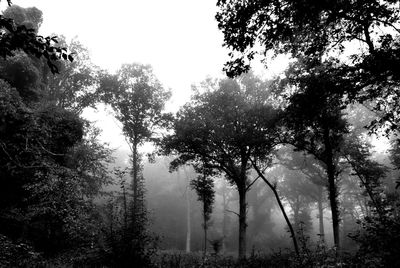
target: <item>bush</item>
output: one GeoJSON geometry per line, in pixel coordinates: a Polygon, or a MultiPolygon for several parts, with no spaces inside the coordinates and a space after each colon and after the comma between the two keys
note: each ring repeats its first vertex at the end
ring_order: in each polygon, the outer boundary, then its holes
{"type": "Polygon", "coordinates": [[[379,217],[380,216],[367,217],[362,221],[359,222],[362,228],[359,232],[351,236],[354,240],[358,242],[360,246],[356,256],[360,264],[364,265],[366,267],[400,267],[400,217],[397,215],[390,212],[387,215],[379,217]]]}
{"type": "Polygon", "coordinates": [[[9,239],[5,236],[0,234],[0,267],[28,267],[37,266],[34,264],[39,264],[42,260],[41,254],[35,251],[30,245],[23,243],[18,243],[13,241],[9,239]]]}

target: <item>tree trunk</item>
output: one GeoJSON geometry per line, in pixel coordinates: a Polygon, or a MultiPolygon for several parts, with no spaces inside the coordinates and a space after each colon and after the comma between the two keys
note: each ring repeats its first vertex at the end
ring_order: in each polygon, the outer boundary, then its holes
{"type": "MultiPolygon", "coordinates": [[[[186,241],[186,251],[188,254],[191,250],[191,211],[190,196],[189,181],[188,181],[188,185],[187,187],[186,194],[187,216],[187,224],[186,241]]],[[[189,180],[188,178],[186,176],[186,179],[189,180]]]]}
{"type": "MultiPolygon", "coordinates": [[[[204,250],[203,254],[204,258],[206,256],[207,248],[207,227],[208,229],[207,222],[206,207],[204,200],[203,202],[203,220],[204,236],[204,250]]],[[[203,197],[203,201],[204,199],[205,201],[205,197],[203,197]]]]}
{"type": "Polygon", "coordinates": [[[136,216],[138,207],[138,179],[137,160],[137,144],[134,143],[132,146],[133,151],[132,162],[132,173],[133,181],[132,179],[133,201],[133,224],[135,224],[136,216]]]}
{"type": "Polygon", "coordinates": [[[322,242],[326,241],[325,240],[324,230],[323,213],[323,209],[322,194],[322,190],[319,195],[317,203],[318,203],[318,209],[319,227],[319,234],[322,242]]]}
{"type": "Polygon", "coordinates": [[[226,241],[225,243],[227,232],[227,212],[228,208],[227,197],[227,192],[226,183],[227,182],[223,181],[222,195],[223,201],[223,212],[222,231],[222,237],[223,235],[222,242],[222,253],[225,254],[226,252],[226,241]]]}
{"type": "Polygon", "coordinates": [[[207,250],[207,228],[206,224],[207,224],[205,221],[204,226],[204,254],[203,252],[204,256],[206,256],[207,250]]]}
{"type": "Polygon", "coordinates": [[[324,134],[325,152],[326,156],[325,163],[327,167],[328,184],[329,198],[331,208],[332,218],[333,233],[334,239],[334,244],[338,251],[340,250],[339,222],[339,211],[338,198],[337,200],[338,195],[338,191],[336,183],[336,173],[333,156],[333,151],[330,140],[329,129],[325,127],[324,134]]]}
{"type": "Polygon", "coordinates": [[[243,185],[238,185],[239,197],[239,253],[238,255],[239,259],[245,259],[246,257],[246,230],[247,226],[246,219],[246,186],[243,182],[243,185]]]}
{"type": "Polygon", "coordinates": [[[270,188],[273,192],[280,208],[283,215],[290,231],[294,247],[296,254],[299,255],[299,250],[298,246],[297,241],[293,227],[286,213],[283,205],[279,197],[279,195],[275,187],[268,181],[255,163],[254,161],[250,160],[253,166],[257,173],[262,179],[270,188]]]}
{"type": "Polygon", "coordinates": [[[293,208],[294,227],[295,232],[298,232],[300,229],[300,221],[299,217],[300,211],[300,206],[299,195],[298,195],[295,201],[293,208]]]}
{"type": "Polygon", "coordinates": [[[128,219],[127,202],[126,193],[125,184],[123,187],[123,200],[124,216],[124,234],[125,236],[128,229],[128,219]]]}

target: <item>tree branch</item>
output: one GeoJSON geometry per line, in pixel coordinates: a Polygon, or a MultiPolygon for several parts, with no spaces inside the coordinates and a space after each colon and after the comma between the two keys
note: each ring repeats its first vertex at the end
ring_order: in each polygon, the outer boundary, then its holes
{"type": "Polygon", "coordinates": [[[294,230],[286,213],[283,205],[279,197],[279,195],[276,189],[276,187],[271,184],[265,177],[254,161],[250,158],[252,165],[258,174],[270,188],[273,192],[275,196],[279,206],[281,210],[286,222],[289,228],[293,242],[295,250],[297,255],[299,255],[299,250],[296,237],[294,231],[294,230]]]}
{"type": "Polygon", "coordinates": [[[227,210],[225,211],[230,212],[238,216],[239,217],[241,216],[237,213],[233,211],[227,209],[227,210]]]}

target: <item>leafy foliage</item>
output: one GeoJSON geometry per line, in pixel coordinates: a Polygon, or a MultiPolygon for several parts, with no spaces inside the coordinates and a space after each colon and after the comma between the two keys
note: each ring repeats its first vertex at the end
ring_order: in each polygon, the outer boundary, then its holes
{"type": "Polygon", "coordinates": [[[191,181],[191,185],[196,192],[198,196],[199,202],[200,200],[203,204],[203,213],[205,222],[204,223],[204,227],[206,230],[207,226],[207,222],[211,219],[210,218],[212,212],[212,208],[215,198],[215,191],[213,188],[214,184],[212,178],[205,176],[203,176],[199,175],[195,180],[191,181]]]}
{"type": "Polygon", "coordinates": [[[163,88],[161,84],[153,73],[151,66],[138,64],[124,64],[118,71],[116,75],[111,75],[103,72],[100,77],[100,83],[99,88],[104,102],[110,104],[115,111],[117,119],[122,123],[124,132],[131,144],[138,145],[150,140],[154,134],[154,129],[163,124],[162,110],[171,93],[163,88]]]}
{"type": "MultiPolygon", "coordinates": [[[[107,166],[112,160],[110,150],[98,141],[99,131],[92,128],[90,124],[82,119],[68,107],[50,103],[45,99],[44,78],[49,72],[47,68],[54,72],[54,68],[41,60],[28,53],[30,49],[18,47],[12,53],[0,61],[1,76],[0,81],[0,175],[2,184],[0,202],[0,220],[1,232],[17,247],[24,248],[25,243],[31,245],[32,258],[25,256],[25,260],[40,263],[42,255],[46,259],[65,254],[79,248],[85,251],[96,243],[100,236],[99,215],[94,200],[99,194],[103,186],[109,182],[107,166]]],[[[41,22],[41,12],[35,8],[25,9],[15,6],[6,10],[5,15],[13,16],[17,21],[35,28],[28,31],[31,37],[35,36],[41,22]]],[[[11,29],[2,31],[1,42],[5,42],[7,38],[11,38],[11,29]]],[[[6,258],[15,258],[20,253],[12,251],[6,258]]],[[[10,19],[6,19],[9,24],[14,22],[10,19]]],[[[68,56],[59,56],[68,60],[68,56]]],[[[25,29],[22,25],[18,30],[25,29]]],[[[54,65],[56,59],[51,59],[54,65]]],[[[49,44],[54,41],[49,39],[49,44]]],[[[44,45],[41,49],[47,49],[44,45]]],[[[3,16],[0,21],[4,22],[3,16]]]]}
{"type": "Polygon", "coordinates": [[[360,250],[356,253],[360,263],[366,267],[381,267],[396,266],[400,265],[398,256],[399,252],[400,231],[400,227],[398,215],[389,212],[385,217],[379,216],[366,217],[363,221],[360,222],[362,229],[361,231],[352,236],[360,245],[360,250]]]}
{"type": "Polygon", "coordinates": [[[28,23],[20,17],[16,18],[24,24],[16,24],[12,18],[7,17],[7,15],[19,15],[20,7],[11,7],[11,11],[6,11],[4,15],[0,15],[0,29],[2,30],[0,34],[0,57],[5,58],[14,56],[16,50],[21,50],[38,58],[44,58],[52,73],[58,73],[58,69],[55,63],[60,60],[66,60],[73,61],[73,56],[67,52],[66,48],[57,46],[57,37],[44,37],[40,35],[37,35],[37,30],[40,24],[41,20],[38,10],[33,8],[29,11],[36,12],[38,16],[31,16],[28,23]],[[36,25],[29,23],[36,19],[36,25]]]}
{"type": "Polygon", "coordinates": [[[328,50],[334,48],[343,49],[344,43],[354,40],[358,40],[365,44],[371,52],[375,49],[374,41],[372,37],[372,32],[377,31],[381,41],[386,34],[378,32],[380,26],[398,31],[395,24],[399,21],[398,1],[378,1],[374,0],[362,1],[355,0],[337,1],[294,1],[290,0],[284,1],[275,0],[263,1],[248,1],[218,0],[217,5],[220,9],[216,16],[220,28],[224,35],[224,44],[233,51],[230,54],[232,60],[225,65],[228,75],[235,76],[249,69],[248,61],[252,60],[257,52],[256,47],[261,47],[261,54],[273,49],[276,53],[292,53],[294,57],[305,56],[310,58],[319,57],[328,50]]]}

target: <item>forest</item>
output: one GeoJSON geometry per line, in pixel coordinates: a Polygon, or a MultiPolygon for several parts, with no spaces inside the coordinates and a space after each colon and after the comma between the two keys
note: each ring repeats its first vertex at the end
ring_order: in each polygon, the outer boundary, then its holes
{"type": "MultiPolygon", "coordinates": [[[[154,66],[137,62],[123,63],[115,72],[93,63],[89,48],[77,38],[68,38],[61,32],[48,36],[41,35],[41,29],[46,14],[36,7],[24,7],[2,0],[6,7],[0,15],[0,267],[245,267],[400,267],[400,1],[396,0],[256,0],[252,1],[216,0],[214,18],[229,60],[219,68],[225,73],[220,77],[208,77],[186,89],[191,92],[190,100],[172,112],[167,105],[175,93],[157,77],[154,66]],[[102,111],[114,120],[120,128],[126,147],[113,147],[101,136],[105,130],[87,116],[102,111]],[[262,76],[253,67],[256,61],[266,70],[270,68],[267,58],[271,55],[274,60],[283,55],[289,60],[283,73],[269,77],[262,76]]],[[[115,42],[125,42],[119,36],[115,42]]]]}

